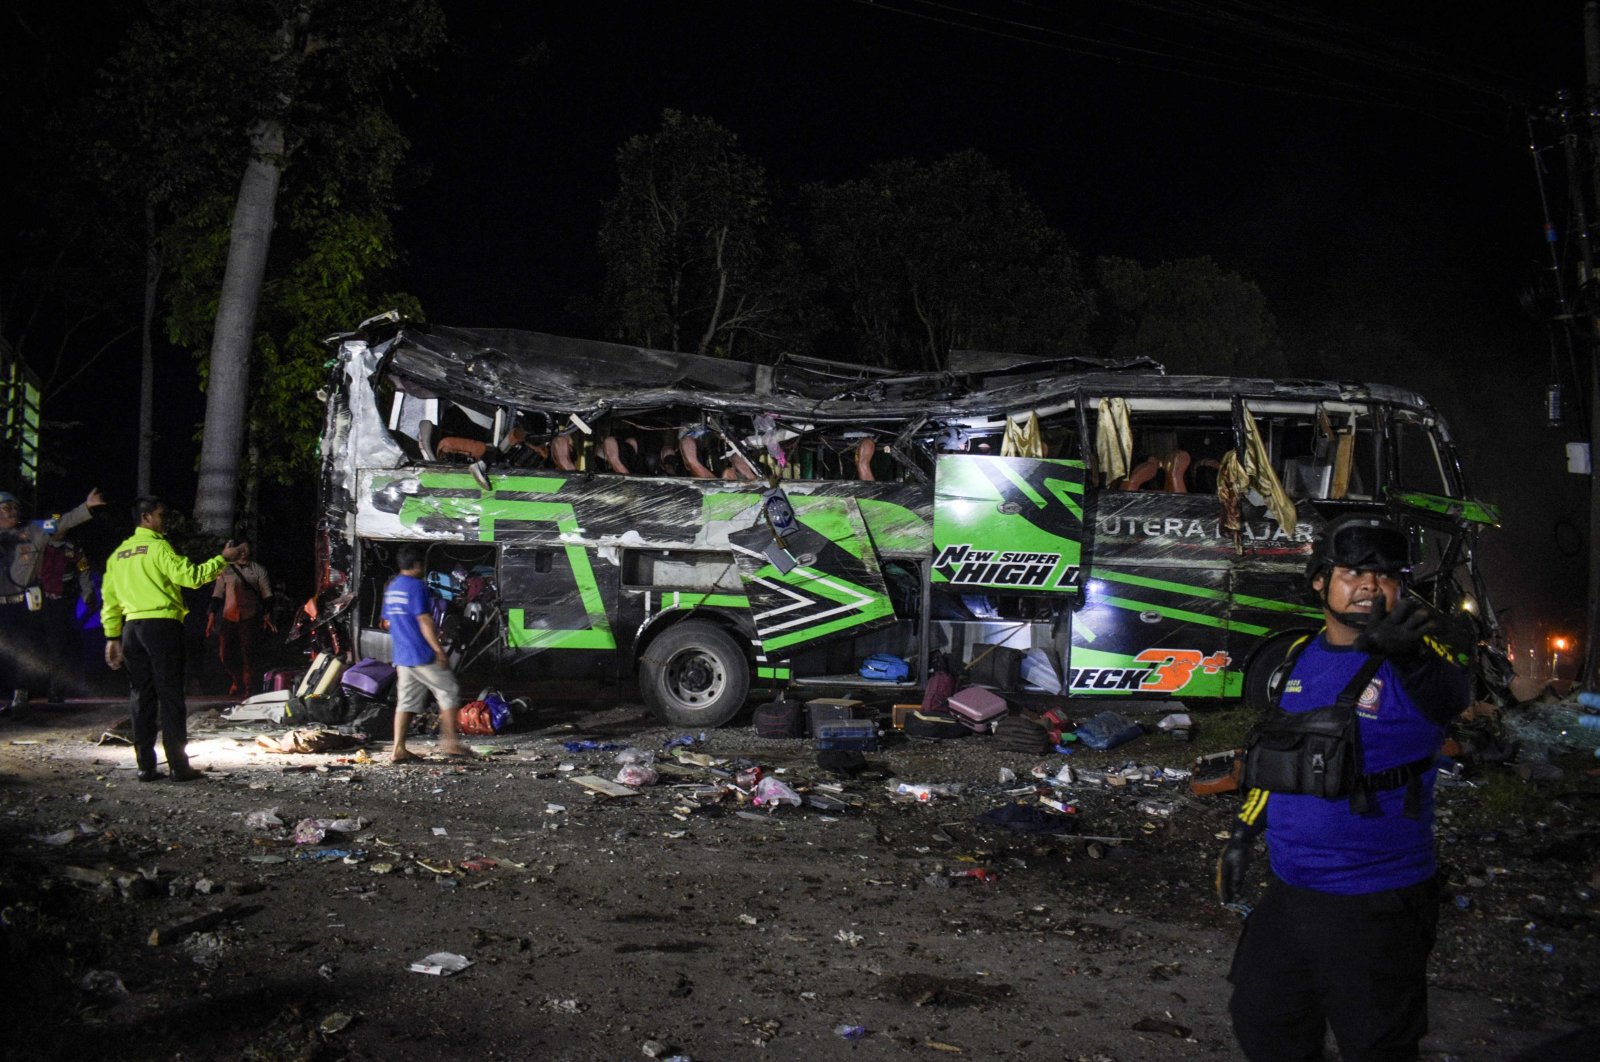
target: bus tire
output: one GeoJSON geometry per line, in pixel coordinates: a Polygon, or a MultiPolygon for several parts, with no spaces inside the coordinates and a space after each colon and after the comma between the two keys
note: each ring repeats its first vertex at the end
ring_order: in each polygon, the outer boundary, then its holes
{"type": "Polygon", "coordinates": [[[659,718],[674,726],[716,727],[730,720],[745,703],[750,683],[749,664],[737,641],[725,629],[705,620],[688,620],[670,627],[651,642],[640,663],[640,687],[643,700],[659,718]]]}
{"type": "Polygon", "coordinates": [[[1269,684],[1273,673],[1283,661],[1296,641],[1305,635],[1298,631],[1278,636],[1270,641],[1257,652],[1248,665],[1243,686],[1243,700],[1246,706],[1258,713],[1264,712],[1272,706],[1269,691],[1269,684]]]}

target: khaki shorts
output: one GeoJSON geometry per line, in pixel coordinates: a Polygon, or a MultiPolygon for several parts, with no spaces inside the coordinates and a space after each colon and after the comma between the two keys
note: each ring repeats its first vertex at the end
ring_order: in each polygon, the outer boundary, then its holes
{"type": "Polygon", "coordinates": [[[461,705],[457,680],[448,666],[436,663],[420,666],[398,666],[397,712],[419,715],[427,710],[430,699],[437,699],[440,711],[454,711],[461,705]]]}

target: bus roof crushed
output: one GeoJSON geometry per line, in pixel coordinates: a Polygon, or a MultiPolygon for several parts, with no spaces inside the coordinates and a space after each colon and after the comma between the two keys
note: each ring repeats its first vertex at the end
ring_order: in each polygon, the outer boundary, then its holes
{"type": "Polygon", "coordinates": [[[1243,393],[1269,399],[1356,401],[1370,397],[1426,408],[1425,400],[1407,390],[1381,385],[1316,381],[1166,376],[1160,364],[1145,358],[1118,361],[1084,356],[1030,359],[995,352],[952,351],[945,371],[908,372],[799,356],[785,356],[772,365],[516,330],[457,328],[395,321],[387,317],[339,340],[362,339],[383,358],[381,369],[453,400],[591,417],[681,405],[722,412],[769,413],[819,424],[904,422],[916,418],[989,421],[998,413],[1050,409],[1105,393],[1223,397],[1243,393]]]}

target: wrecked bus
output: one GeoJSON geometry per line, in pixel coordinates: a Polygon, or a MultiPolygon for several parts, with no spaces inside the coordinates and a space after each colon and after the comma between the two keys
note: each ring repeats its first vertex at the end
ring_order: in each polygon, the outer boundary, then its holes
{"type": "Polygon", "coordinates": [[[1265,703],[1267,679],[1295,638],[1321,624],[1302,578],[1313,535],[1325,521],[1348,511],[1383,511],[1401,520],[1413,541],[1414,588],[1438,607],[1475,613],[1486,644],[1499,638],[1473,553],[1478,534],[1497,514],[1468,497],[1444,420],[1419,396],[1393,386],[1164,375],[1159,365],[953,352],[947,371],[911,373],[797,357],[761,365],[525,332],[430,327],[385,316],[339,338],[322,443],[319,593],[311,604],[326,649],[387,659],[380,600],[401,543],[425,543],[442,629],[459,670],[523,690],[566,679],[595,694],[641,699],[672,725],[723,724],[762,686],[916,700],[933,656],[981,665],[983,681],[1050,696],[1265,703]],[[878,654],[906,662],[907,674],[892,666],[863,678],[863,662],[878,654]]]}

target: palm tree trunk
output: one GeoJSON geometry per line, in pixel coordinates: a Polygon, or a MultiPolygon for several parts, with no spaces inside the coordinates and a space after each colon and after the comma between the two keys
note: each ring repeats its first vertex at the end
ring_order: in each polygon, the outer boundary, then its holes
{"type": "Polygon", "coordinates": [[[154,204],[146,202],[145,211],[146,264],[141,343],[141,372],[136,487],[139,496],[152,494],[151,477],[154,433],[153,416],[154,371],[153,364],[153,331],[161,268],[161,255],[157,240],[154,204]]]}
{"type": "Polygon", "coordinates": [[[241,450],[248,417],[250,365],[256,316],[267,261],[284,149],[284,128],[278,120],[266,120],[254,131],[252,155],[243,176],[230,231],[230,244],[210,353],[205,416],[195,514],[201,529],[223,537],[233,530],[241,450]]]}

